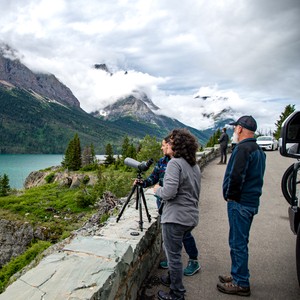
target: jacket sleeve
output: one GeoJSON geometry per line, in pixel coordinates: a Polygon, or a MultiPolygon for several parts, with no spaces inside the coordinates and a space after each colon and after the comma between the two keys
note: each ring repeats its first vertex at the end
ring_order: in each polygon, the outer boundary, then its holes
{"type": "Polygon", "coordinates": [[[219,144],[220,143],[224,140],[224,134],[223,132],[218,140],[219,144]]]}
{"type": "Polygon", "coordinates": [[[249,159],[249,155],[250,155],[248,151],[237,151],[235,157],[232,167],[230,171],[229,176],[227,188],[225,195],[226,200],[230,199],[231,200],[240,201],[241,193],[245,178],[246,170],[248,166],[249,159]]]}
{"type": "Polygon", "coordinates": [[[144,188],[154,185],[159,182],[159,172],[160,168],[159,161],[154,168],[152,172],[148,177],[148,178],[144,180],[143,185],[144,188]]]}
{"type": "Polygon", "coordinates": [[[166,170],[164,179],[164,183],[163,187],[159,187],[156,192],[156,195],[164,200],[170,200],[174,199],[177,194],[179,186],[181,169],[179,165],[175,160],[171,160],[168,164],[166,170]]]}

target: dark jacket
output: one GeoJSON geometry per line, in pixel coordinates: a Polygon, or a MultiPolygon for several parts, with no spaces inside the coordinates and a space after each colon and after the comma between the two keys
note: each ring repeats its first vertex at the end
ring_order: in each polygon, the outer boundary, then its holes
{"type": "Polygon", "coordinates": [[[161,158],[160,158],[149,177],[143,181],[143,186],[144,188],[155,185],[157,183],[159,183],[160,186],[163,186],[163,180],[165,173],[166,168],[169,161],[170,161],[170,157],[169,156],[165,156],[161,158]]]}
{"type": "Polygon", "coordinates": [[[265,154],[257,144],[255,138],[249,138],[240,142],[235,146],[227,166],[223,182],[223,196],[225,200],[233,200],[238,202],[243,205],[253,207],[259,207],[259,199],[262,193],[263,179],[265,168],[265,162],[266,158],[265,154]]]}
{"type": "Polygon", "coordinates": [[[225,132],[223,132],[218,140],[220,144],[221,147],[226,148],[228,146],[229,138],[228,134],[225,132]]]}

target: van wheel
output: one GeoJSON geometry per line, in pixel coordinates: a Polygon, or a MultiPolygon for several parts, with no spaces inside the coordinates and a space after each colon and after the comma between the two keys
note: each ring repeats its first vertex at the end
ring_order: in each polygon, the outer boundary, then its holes
{"type": "Polygon", "coordinates": [[[283,195],[287,202],[291,205],[292,203],[292,182],[293,174],[294,164],[290,165],[285,172],[282,177],[281,184],[281,188],[283,195]]]}

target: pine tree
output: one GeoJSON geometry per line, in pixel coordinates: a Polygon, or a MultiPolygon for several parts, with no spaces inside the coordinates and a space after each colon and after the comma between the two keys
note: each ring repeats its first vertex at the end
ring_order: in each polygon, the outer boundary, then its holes
{"type": "Polygon", "coordinates": [[[106,146],[105,155],[106,155],[104,164],[105,163],[107,165],[113,164],[115,161],[113,150],[113,148],[111,144],[109,143],[106,146]]]}
{"type": "Polygon", "coordinates": [[[206,145],[206,147],[212,147],[216,144],[218,144],[218,139],[220,138],[221,134],[221,130],[218,128],[216,132],[212,135],[206,145]]]}
{"type": "Polygon", "coordinates": [[[122,156],[122,160],[124,161],[126,157],[130,157],[131,158],[136,159],[137,152],[133,144],[130,144],[128,136],[126,135],[124,138],[124,140],[122,146],[121,154],[122,156]]]}
{"type": "Polygon", "coordinates": [[[124,160],[127,157],[128,151],[130,145],[129,143],[129,139],[127,135],[124,138],[122,145],[121,154],[124,160]]]}
{"type": "Polygon", "coordinates": [[[295,110],[295,105],[290,105],[290,104],[286,106],[284,112],[279,116],[279,120],[275,123],[276,129],[273,134],[273,136],[277,139],[281,138],[280,137],[281,132],[282,124],[288,116],[294,112],[295,110]]]}
{"type": "Polygon", "coordinates": [[[79,170],[81,167],[81,149],[80,140],[78,135],[76,132],[74,139],[74,170],[79,170]]]}
{"type": "Polygon", "coordinates": [[[9,179],[8,175],[6,174],[2,175],[4,176],[0,176],[0,196],[7,196],[10,190],[9,179]]]}
{"type": "Polygon", "coordinates": [[[81,151],[80,140],[77,133],[76,133],[73,139],[70,141],[66,150],[64,159],[62,163],[62,164],[64,167],[74,171],[79,170],[81,167],[81,151]]]}
{"type": "Polygon", "coordinates": [[[162,155],[161,147],[161,143],[157,141],[156,137],[152,137],[148,135],[146,135],[142,141],[141,141],[138,153],[137,154],[137,160],[140,161],[148,161],[151,157],[154,161],[158,161],[159,159],[162,155]]]}

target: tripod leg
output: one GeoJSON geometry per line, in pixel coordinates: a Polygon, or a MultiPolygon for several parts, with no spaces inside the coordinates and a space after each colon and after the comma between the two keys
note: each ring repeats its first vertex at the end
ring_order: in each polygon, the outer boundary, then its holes
{"type": "Polygon", "coordinates": [[[136,198],[136,210],[138,210],[139,206],[140,191],[140,186],[137,187],[136,198]]]}
{"type": "Polygon", "coordinates": [[[118,222],[122,215],[125,209],[129,202],[137,187],[138,186],[134,185],[131,191],[131,192],[122,208],[122,209],[117,218],[116,222],[118,222]]]}
{"type": "Polygon", "coordinates": [[[148,218],[148,221],[151,222],[151,215],[149,213],[145,197],[143,190],[142,188],[141,190],[141,194],[145,208],[146,214],[148,218]]]}
{"type": "Polygon", "coordinates": [[[142,191],[142,187],[139,187],[138,192],[138,196],[137,200],[138,200],[139,213],[140,219],[139,223],[141,231],[143,231],[143,226],[142,211],[142,203],[141,199],[142,191]]]}

